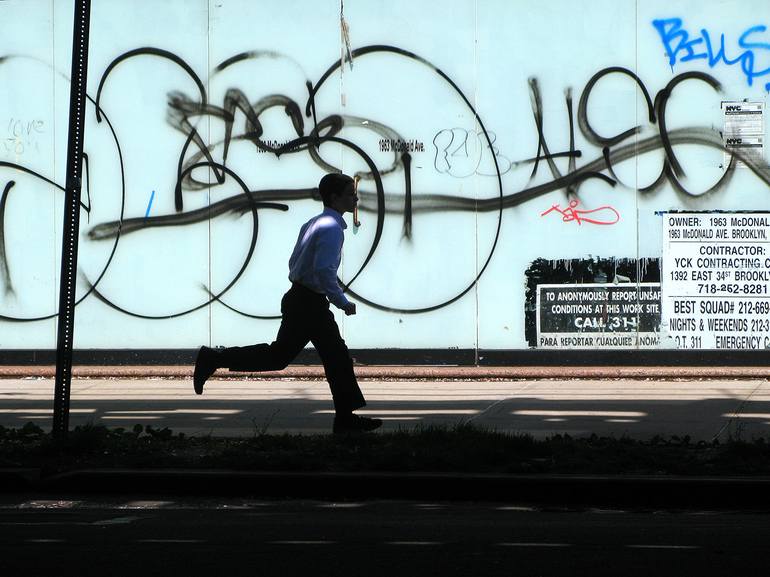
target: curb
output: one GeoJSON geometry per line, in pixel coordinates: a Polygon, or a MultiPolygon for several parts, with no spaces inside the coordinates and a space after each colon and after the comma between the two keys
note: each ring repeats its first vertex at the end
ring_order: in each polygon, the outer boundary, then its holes
{"type": "Polygon", "coordinates": [[[0,493],[29,491],[40,485],[41,479],[41,473],[39,469],[19,468],[2,468],[0,471],[0,493]]]}
{"type": "MultiPolygon", "coordinates": [[[[685,379],[690,378],[710,380],[728,378],[770,378],[770,366],[723,366],[717,367],[695,366],[590,366],[581,367],[537,366],[367,366],[355,366],[356,375],[361,379],[492,380],[535,379],[617,379],[662,378],[685,379]]],[[[150,366],[127,365],[115,366],[98,366],[83,365],[73,367],[73,378],[123,378],[132,379],[155,378],[192,378],[193,367],[188,365],[150,366]]],[[[260,373],[249,373],[218,371],[213,378],[247,380],[306,379],[325,379],[323,366],[308,365],[304,366],[292,366],[280,371],[260,373]]],[[[56,367],[52,365],[28,366],[0,365],[0,378],[55,378],[56,367]]]]}
{"type": "Polygon", "coordinates": [[[647,508],[699,508],[770,510],[770,477],[731,477],[552,475],[510,475],[439,473],[313,472],[258,472],[215,470],[153,469],[144,470],[108,469],[78,470],[41,478],[39,471],[27,469],[0,469],[0,492],[21,492],[64,493],[181,495],[332,499],[414,499],[515,502],[554,506],[601,506],[647,508]]]}

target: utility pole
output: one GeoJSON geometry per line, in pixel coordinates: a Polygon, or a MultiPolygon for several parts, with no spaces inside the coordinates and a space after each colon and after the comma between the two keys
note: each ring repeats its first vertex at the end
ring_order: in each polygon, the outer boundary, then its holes
{"type": "Polygon", "coordinates": [[[58,438],[66,438],[69,428],[69,414],[74,328],[74,313],[76,298],[77,255],[78,249],[82,161],[85,118],[90,5],[90,0],[75,0],[73,38],[67,163],[66,168],[66,181],[58,321],[55,390],[54,395],[53,435],[58,438]]]}

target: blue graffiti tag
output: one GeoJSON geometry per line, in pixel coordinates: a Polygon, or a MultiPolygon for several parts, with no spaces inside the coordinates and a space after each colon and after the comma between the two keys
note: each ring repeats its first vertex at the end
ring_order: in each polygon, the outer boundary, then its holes
{"type": "MultiPolygon", "coordinates": [[[[678,62],[685,62],[701,59],[707,60],[709,67],[714,68],[717,64],[722,63],[730,66],[739,64],[746,77],[748,85],[752,86],[755,78],[770,74],[770,66],[757,71],[757,55],[756,51],[767,50],[770,56],[770,43],[753,41],[750,37],[765,33],[768,28],[762,24],[749,28],[743,32],[738,40],[738,47],[744,50],[735,58],[731,59],[726,53],[724,32],[719,37],[718,46],[714,46],[711,36],[707,30],[701,28],[700,35],[691,37],[689,32],[682,27],[683,21],[679,18],[653,20],[652,24],[658,32],[665,47],[671,67],[678,62]]],[[[770,81],[764,85],[766,90],[770,91],[770,81]]]]}

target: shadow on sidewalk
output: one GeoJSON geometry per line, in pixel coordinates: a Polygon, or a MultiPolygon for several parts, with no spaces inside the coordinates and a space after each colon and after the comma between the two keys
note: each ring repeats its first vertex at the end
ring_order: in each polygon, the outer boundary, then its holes
{"type": "MultiPolygon", "coordinates": [[[[481,428],[517,433],[528,433],[538,439],[557,434],[627,437],[643,440],[656,436],[690,436],[693,441],[733,438],[747,440],[770,437],[770,401],[758,400],[741,401],[733,398],[690,400],[555,400],[536,398],[512,398],[496,402],[485,400],[441,401],[373,401],[358,413],[381,418],[385,421],[384,431],[433,425],[451,425],[469,422],[481,428]]],[[[265,433],[276,434],[285,432],[311,434],[331,432],[333,413],[330,400],[295,399],[243,400],[208,399],[204,398],[163,400],[73,399],[71,403],[70,427],[88,423],[129,429],[138,423],[189,435],[248,436],[265,433]]],[[[52,400],[3,400],[1,396],[0,426],[19,427],[31,421],[47,430],[51,423],[52,400]]]]}

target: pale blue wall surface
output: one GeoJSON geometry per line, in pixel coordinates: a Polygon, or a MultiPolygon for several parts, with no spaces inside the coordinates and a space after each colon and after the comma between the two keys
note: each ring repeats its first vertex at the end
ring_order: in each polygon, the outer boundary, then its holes
{"type": "MultiPolygon", "coordinates": [[[[686,0],[346,1],[344,9],[352,50],[381,45],[341,67],[340,3],[336,1],[200,0],[92,0],[85,151],[89,157],[81,223],[79,296],[96,287],[77,307],[77,348],[188,348],[204,343],[232,345],[273,339],[278,323],[278,314],[280,298],[288,285],[286,263],[300,225],[321,208],[306,192],[293,199],[287,192],[313,188],[329,166],[362,175],[361,230],[348,229],[340,277],[347,283],[360,270],[372,248],[380,214],[383,229],[375,252],[351,287],[361,298],[356,317],[338,317],[351,348],[526,349],[525,335],[525,272],[535,259],[660,258],[664,210],[767,210],[769,188],[765,171],[735,170],[721,188],[702,196],[725,176],[719,140],[722,100],[766,101],[770,70],[770,4],[765,0],[707,2],[686,0]],[[666,117],[668,132],[694,141],[674,146],[690,196],[666,182],[653,193],[638,192],[658,179],[664,163],[659,121],[650,124],[641,88],[626,74],[605,75],[590,93],[586,115],[595,132],[608,137],[640,125],[641,130],[610,147],[616,157],[614,177],[603,163],[602,145],[590,141],[578,125],[578,105],[591,76],[608,67],[623,67],[636,74],[652,99],[683,72],[705,73],[721,86],[721,93],[697,78],[678,85],[669,98],[666,117]],[[262,142],[284,144],[341,115],[345,125],[336,136],[351,144],[323,143],[315,159],[306,149],[277,156],[258,149],[247,132],[246,114],[236,107],[226,160],[224,108],[230,96],[251,111],[270,98],[283,104],[261,111],[262,142]],[[542,212],[569,201],[566,188],[588,166],[608,177],[585,179],[576,191],[582,209],[611,206],[621,218],[613,225],[576,224],[542,212]],[[190,173],[200,187],[183,180],[181,209],[174,200],[179,167],[195,163],[199,146],[186,143],[193,128],[217,163],[230,171],[220,184],[204,167],[190,173]],[[382,150],[382,140],[392,137],[419,144],[411,153],[411,234],[405,234],[405,172],[397,154],[382,150]],[[566,156],[540,162],[532,174],[539,141],[533,93],[540,93],[543,138],[552,154],[570,151],[570,131],[565,94],[570,89],[573,106],[574,168],[566,156]],[[248,199],[237,178],[261,201],[279,202],[289,207],[196,216],[208,206],[248,199]],[[385,206],[378,210],[375,183],[355,147],[367,154],[381,176],[385,206]],[[308,83],[315,88],[315,115],[306,113],[308,83]],[[109,68],[120,56],[148,46],[153,52],[134,55],[109,68]],[[712,43],[712,54],[697,58],[706,48],[705,35],[712,43]],[[119,241],[108,232],[123,221],[119,241]],[[223,290],[220,302],[206,303],[223,290]]],[[[4,0],[0,10],[0,191],[15,183],[5,194],[0,283],[0,349],[53,349],[67,139],[72,2],[45,0],[4,0]]]]}

